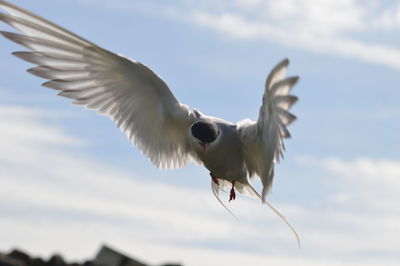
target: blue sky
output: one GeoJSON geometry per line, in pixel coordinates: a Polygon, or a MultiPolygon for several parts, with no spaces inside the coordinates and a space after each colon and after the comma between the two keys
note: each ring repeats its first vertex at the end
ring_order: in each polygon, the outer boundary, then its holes
{"type": "MultiPolygon", "coordinates": [[[[205,113],[235,122],[245,118],[257,119],[265,77],[275,64],[285,57],[290,59],[289,75],[300,75],[301,79],[293,92],[301,99],[292,109],[299,119],[290,128],[293,138],[286,142],[285,159],[278,165],[270,200],[299,231],[303,246],[299,250],[288,228],[271,212],[256,201],[242,196],[229,205],[240,219],[235,221],[211,195],[208,171],[192,164],[181,170],[159,171],[147,160],[108,119],[70,104],[68,100],[55,97],[55,92],[41,87],[39,79],[24,73],[30,65],[11,56],[10,52],[24,49],[4,39],[0,40],[0,218],[0,250],[18,247],[46,256],[56,251],[65,254],[67,258],[80,260],[92,256],[101,243],[106,243],[151,263],[159,263],[170,260],[192,265],[398,265],[400,258],[400,192],[400,140],[400,89],[400,6],[396,1],[316,0],[286,0],[276,1],[254,0],[183,1],[65,0],[12,1],[53,21],[107,49],[144,63],[165,79],[178,100],[205,113]]],[[[0,28],[10,30],[5,24],[0,28]]]]}

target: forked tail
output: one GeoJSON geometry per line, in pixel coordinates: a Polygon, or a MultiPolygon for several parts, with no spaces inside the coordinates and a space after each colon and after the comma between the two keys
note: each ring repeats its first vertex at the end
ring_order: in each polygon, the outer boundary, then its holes
{"type": "MultiPolygon", "coordinates": [[[[265,204],[277,215],[285,222],[294,234],[296,238],[299,248],[301,247],[301,242],[299,236],[297,232],[291,224],[287,221],[286,217],[282,214],[274,207],[268,202],[264,199],[262,197],[254,188],[249,182],[248,187],[250,188],[249,192],[261,200],[263,204],[265,204]]],[[[214,195],[218,201],[234,218],[238,219],[235,215],[222,201],[219,196],[219,190],[220,190],[224,191],[212,180],[211,181],[211,185],[212,191],[214,195]]]]}

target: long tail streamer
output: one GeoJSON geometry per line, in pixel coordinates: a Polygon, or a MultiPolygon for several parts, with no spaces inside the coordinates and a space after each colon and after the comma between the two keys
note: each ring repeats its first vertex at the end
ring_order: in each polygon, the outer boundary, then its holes
{"type": "Polygon", "coordinates": [[[294,234],[297,240],[297,241],[299,248],[301,247],[301,243],[300,238],[297,232],[294,227],[290,224],[284,215],[279,212],[279,211],[263,198],[261,196],[254,188],[253,186],[249,185],[250,188],[252,193],[258,197],[262,202],[264,204],[265,204],[276,214],[285,222],[294,234]]]}
{"type": "Polygon", "coordinates": [[[235,218],[238,219],[236,215],[223,203],[219,196],[219,190],[224,191],[222,190],[221,190],[218,184],[216,184],[212,179],[211,181],[211,185],[212,191],[214,195],[220,204],[235,218]]]}

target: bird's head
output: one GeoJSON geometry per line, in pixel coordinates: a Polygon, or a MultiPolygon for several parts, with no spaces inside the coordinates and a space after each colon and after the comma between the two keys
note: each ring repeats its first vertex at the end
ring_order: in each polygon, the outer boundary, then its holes
{"type": "Polygon", "coordinates": [[[190,134],[193,138],[194,139],[191,139],[198,143],[194,145],[200,145],[205,154],[206,154],[210,145],[211,144],[216,140],[219,135],[219,129],[216,123],[214,123],[210,121],[206,121],[200,120],[202,121],[195,122],[190,128],[190,134]]]}

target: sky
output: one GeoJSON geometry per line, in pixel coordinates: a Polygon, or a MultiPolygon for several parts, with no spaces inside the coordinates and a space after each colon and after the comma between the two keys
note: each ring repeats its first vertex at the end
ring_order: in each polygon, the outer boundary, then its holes
{"type": "MultiPolygon", "coordinates": [[[[292,92],[301,100],[291,109],[299,119],[289,127],[292,138],[286,141],[285,159],[277,165],[272,192],[267,199],[284,214],[299,233],[302,243],[300,249],[287,226],[257,200],[243,196],[228,204],[239,219],[234,219],[214,198],[211,192],[209,175],[205,168],[191,164],[182,169],[165,171],[157,169],[137,150],[109,119],[71,104],[69,100],[54,96],[56,92],[39,86],[43,81],[24,72],[31,65],[12,56],[11,52],[25,49],[4,39],[0,40],[0,251],[20,248],[38,256],[49,256],[55,252],[63,254],[70,261],[92,258],[103,243],[154,265],[169,261],[189,266],[236,265],[357,265],[400,265],[400,140],[400,88],[400,4],[396,1],[362,0],[205,0],[201,1],[183,0],[162,1],[148,0],[48,0],[12,1],[78,34],[107,49],[144,63],[164,79],[179,101],[208,114],[234,122],[247,118],[257,120],[265,80],[272,67],[285,57],[291,60],[287,75],[299,75],[301,79],[292,92]]],[[[1,24],[0,30],[11,30],[8,26],[1,24]]],[[[225,202],[229,195],[222,194],[225,202]]]]}

